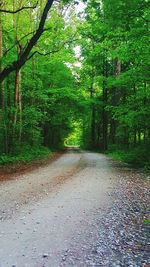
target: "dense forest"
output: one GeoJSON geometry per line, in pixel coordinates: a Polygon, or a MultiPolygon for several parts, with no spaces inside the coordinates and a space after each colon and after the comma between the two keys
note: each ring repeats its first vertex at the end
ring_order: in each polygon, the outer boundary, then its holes
{"type": "Polygon", "coordinates": [[[150,51],[150,36],[149,32],[150,26],[150,9],[148,0],[117,0],[113,2],[109,0],[89,0],[83,2],[42,0],[38,1],[20,0],[2,0],[0,4],[0,79],[1,83],[0,94],[0,164],[18,160],[30,160],[35,157],[46,155],[50,149],[61,149],[64,145],[79,145],[85,149],[92,149],[112,154],[116,158],[122,159],[140,166],[150,167],[150,51]]]}

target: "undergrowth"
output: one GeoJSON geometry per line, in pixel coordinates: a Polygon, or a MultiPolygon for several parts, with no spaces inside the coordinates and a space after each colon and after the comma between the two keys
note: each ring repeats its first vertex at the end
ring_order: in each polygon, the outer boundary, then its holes
{"type": "Polygon", "coordinates": [[[141,146],[143,145],[136,147],[133,148],[133,147],[127,150],[128,149],[122,149],[112,148],[108,149],[108,150],[106,153],[115,160],[122,161],[130,164],[133,166],[141,168],[141,167],[146,169],[144,170],[150,170],[150,150],[148,150],[146,146],[141,146]]]}
{"type": "Polygon", "coordinates": [[[35,160],[43,159],[45,158],[52,153],[48,148],[42,146],[40,147],[35,147],[25,146],[27,147],[22,147],[21,151],[19,151],[19,153],[1,154],[0,157],[0,165],[4,165],[17,163],[20,162],[25,163],[29,163],[35,160]]]}

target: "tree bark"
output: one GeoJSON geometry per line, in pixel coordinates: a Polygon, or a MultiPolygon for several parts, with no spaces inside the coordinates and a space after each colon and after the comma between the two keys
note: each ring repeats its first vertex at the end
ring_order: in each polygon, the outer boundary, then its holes
{"type": "MultiPolygon", "coordinates": [[[[3,44],[2,39],[2,16],[0,12],[0,59],[2,59],[3,55],[3,46],[2,42],[3,44]]],[[[4,85],[3,81],[0,85],[0,110],[4,109],[3,108],[3,103],[4,89],[4,85]]],[[[0,61],[0,72],[4,71],[3,70],[2,64],[0,61]]]]}
{"type": "Polygon", "coordinates": [[[105,109],[107,101],[107,89],[105,85],[105,81],[103,84],[103,111],[102,115],[103,123],[103,149],[104,151],[107,150],[108,146],[108,118],[107,113],[105,109]]]}
{"type": "MultiPolygon", "coordinates": [[[[8,144],[7,132],[6,115],[7,110],[5,109],[7,108],[5,104],[4,86],[4,80],[0,85],[0,128],[2,129],[0,129],[3,134],[2,135],[2,139],[1,141],[3,145],[2,146],[2,151],[7,152],[8,144]]],[[[2,58],[3,54],[3,39],[2,22],[2,15],[0,12],[0,59],[2,58]]],[[[3,71],[3,66],[1,61],[0,64],[0,71],[3,71]]]]}
{"type": "MultiPolygon", "coordinates": [[[[96,131],[95,126],[95,107],[93,102],[92,104],[91,119],[91,148],[94,148],[95,146],[95,129],[96,131]]],[[[91,83],[90,94],[91,99],[93,99],[94,95],[94,74],[92,69],[92,75],[91,79],[92,79],[91,83]]]]}
{"type": "MultiPolygon", "coordinates": [[[[110,140],[111,144],[115,144],[116,142],[116,121],[113,117],[113,114],[111,114],[110,130],[110,140]]],[[[115,87],[112,88],[112,94],[111,92],[112,96],[111,98],[112,106],[115,107],[117,105],[116,100],[116,92],[117,88],[115,87]]],[[[115,77],[116,77],[116,60],[112,60],[112,76],[115,77]]]]}
{"type": "MultiPolygon", "coordinates": [[[[14,117],[13,121],[14,137],[15,135],[17,120],[19,120],[19,126],[18,139],[19,143],[21,143],[22,129],[22,110],[21,93],[21,70],[19,69],[20,70],[16,70],[15,86],[14,91],[14,117]]],[[[13,24],[15,31],[15,39],[17,44],[18,52],[18,59],[21,56],[22,48],[18,40],[18,32],[16,18],[14,14],[13,20],[13,24]]],[[[13,3],[13,10],[16,10],[16,0],[14,0],[13,3]]]]}
{"type": "MultiPolygon", "coordinates": [[[[112,75],[117,79],[121,78],[120,77],[121,71],[121,62],[117,57],[116,59],[112,61],[112,75]]],[[[112,144],[116,144],[116,135],[117,125],[117,121],[113,118],[111,119],[110,132],[110,139],[112,144]]],[[[113,91],[112,92],[112,104],[114,107],[118,105],[119,105],[120,95],[120,89],[116,87],[112,88],[113,91]]]]}
{"type": "Polygon", "coordinates": [[[107,70],[107,62],[104,58],[103,63],[103,109],[102,113],[103,129],[103,149],[104,151],[107,150],[108,146],[108,117],[106,109],[105,111],[107,103],[108,99],[108,94],[107,89],[106,82],[105,78],[106,79],[108,75],[107,70]]]}

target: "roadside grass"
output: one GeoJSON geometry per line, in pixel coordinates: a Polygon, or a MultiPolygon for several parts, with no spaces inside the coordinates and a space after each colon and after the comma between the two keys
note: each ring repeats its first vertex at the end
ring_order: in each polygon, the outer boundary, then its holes
{"type": "Polygon", "coordinates": [[[7,165],[11,165],[17,163],[30,163],[35,160],[41,160],[51,155],[53,153],[47,148],[42,146],[40,147],[35,147],[25,146],[27,147],[23,147],[19,153],[7,154],[1,154],[0,157],[0,165],[2,166],[7,165]]]}
{"type": "Polygon", "coordinates": [[[148,152],[147,149],[145,146],[138,146],[140,147],[131,148],[127,150],[123,149],[112,148],[108,149],[109,150],[105,153],[113,159],[119,161],[125,162],[137,168],[143,168],[147,171],[150,171],[150,149],[148,152]]]}

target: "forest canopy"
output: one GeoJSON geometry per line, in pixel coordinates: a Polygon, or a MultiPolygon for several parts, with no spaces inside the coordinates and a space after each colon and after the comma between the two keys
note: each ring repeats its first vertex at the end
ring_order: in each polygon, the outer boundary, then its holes
{"type": "Polygon", "coordinates": [[[150,164],[150,56],[150,36],[149,32],[150,26],[150,12],[149,1],[137,0],[129,1],[117,0],[113,3],[109,0],[90,0],[82,2],[46,0],[42,1],[14,0],[3,0],[0,4],[0,77],[1,82],[0,93],[0,163],[5,163],[10,156],[18,159],[18,155],[27,155],[27,159],[31,151],[36,154],[47,149],[57,149],[63,147],[66,139],[75,144],[80,144],[83,148],[120,153],[126,160],[141,166],[150,164]]]}

